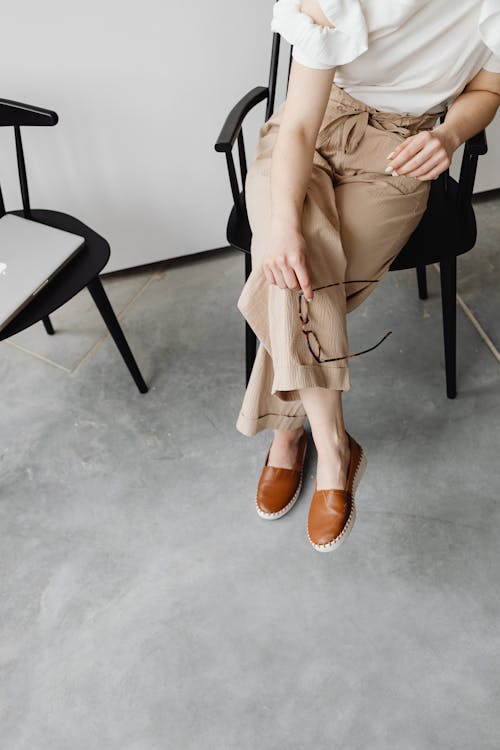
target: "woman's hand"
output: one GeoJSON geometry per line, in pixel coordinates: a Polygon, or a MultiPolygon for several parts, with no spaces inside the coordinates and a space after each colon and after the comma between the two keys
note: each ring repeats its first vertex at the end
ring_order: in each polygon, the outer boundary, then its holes
{"type": "Polygon", "coordinates": [[[423,180],[434,180],[450,166],[453,154],[458,146],[454,137],[446,130],[439,126],[431,131],[425,130],[407,138],[404,142],[397,146],[390,156],[389,166],[386,171],[394,171],[399,175],[411,176],[423,180]]]}
{"type": "Polygon", "coordinates": [[[397,146],[391,156],[390,165],[398,174],[404,174],[422,179],[435,179],[449,167],[453,153],[460,145],[485,128],[492,122],[499,108],[500,100],[500,74],[482,69],[466,86],[461,94],[454,100],[445,117],[445,121],[431,131],[423,131],[406,139],[404,143],[397,146]]]}
{"type": "Polygon", "coordinates": [[[302,232],[286,223],[272,222],[271,226],[270,247],[262,263],[263,272],[270,284],[274,284],[282,289],[303,290],[305,297],[309,302],[313,297],[310,272],[307,257],[307,247],[302,232]]]}

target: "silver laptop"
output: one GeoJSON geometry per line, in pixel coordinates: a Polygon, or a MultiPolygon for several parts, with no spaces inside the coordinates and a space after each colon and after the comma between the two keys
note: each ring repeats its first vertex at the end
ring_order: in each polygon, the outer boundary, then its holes
{"type": "Polygon", "coordinates": [[[56,274],[69,261],[83,248],[85,241],[83,237],[14,215],[8,214],[0,218],[0,331],[10,322],[56,274]]]}

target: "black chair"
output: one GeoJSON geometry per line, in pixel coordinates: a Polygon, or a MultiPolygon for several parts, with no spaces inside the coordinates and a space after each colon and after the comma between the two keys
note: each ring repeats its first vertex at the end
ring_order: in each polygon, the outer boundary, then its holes
{"type": "MultiPolygon", "coordinates": [[[[0,99],[0,126],[10,126],[14,128],[17,161],[23,208],[10,213],[85,237],[85,246],[33,299],[0,333],[0,342],[42,320],[48,334],[53,336],[54,330],[49,315],[86,287],[87,287],[140,392],[145,394],[148,389],[127,342],[98,275],[109,261],[110,247],[107,241],[89,227],[70,215],[56,211],[31,208],[21,134],[21,126],[54,126],[58,121],[58,115],[52,111],[13,101],[0,99]]],[[[6,214],[2,193],[0,187],[0,217],[6,214]]]]}
{"type": "MultiPolygon", "coordinates": [[[[432,182],[428,206],[418,226],[404,247],[389,267],[391,271],[416,267],[419,295],[422,300],[427,298],[426,265],[439,262],[442,301],[447,397],[456,398],[456,314],[457,256],[473,249],[478,235],[472,200],[478,157],[487,152],[486,132],[482,131],[466,142],[465,146],[459,182],[450,177],[448,169],[432,182]]],[[[215,145],[216,151],[225,153],[234,204],[227,225],[227,240],[231,246],[245,253],[245,281],[252,268],[250,250],[252,233],[249,225],[245,202],[245,183],[247,167],[242,126],[247,114],[262,101],[266,101],[265,122],[274,112],[281,39],[279,34],[273,33],[269,86],[254,88],[240,100],[228,115],[215,145]],[[238,146],[239,164],[242,189],[240,189],[232,151],[237,140],[238,146]]],[[[256,352],[256,335],[246,322],[246,382],[248,383],[256,352]]],[[[291,49],[287,68],[289,76],[292,59],[291,49]]]]}

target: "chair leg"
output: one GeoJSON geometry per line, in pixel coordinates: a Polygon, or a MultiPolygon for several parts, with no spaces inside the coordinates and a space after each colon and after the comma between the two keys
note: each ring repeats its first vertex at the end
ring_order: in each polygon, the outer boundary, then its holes
{"type": "MultiPolygon", "coordinates": [[[[256,355],[257,338],[251,326],[245,320],[245,340],[246,362],[246,386],[248,384],[255,359],[256,355]]],[[[245,253],[245,282],[248,278],[252,268],[251,253],[245,253]]]]}
{"type": "Polygon", "coordinates": [[[440,263],[440,277],[442,300],[443,326],[445,355],[446,379],[447,396],[451,399],[455,398],[457,394],[456,379],[456,302],[457,280],[457,265],[456,256],[444,259],[440,263]]]}
{"type": "Polygon", "coordinates": [[[46,331],[48,335],[54,335],[55,332],[49,316],[45,316],[47,317],[43,318],[43,323],[46,331]]]}
{"type": "Polygon", "coordinates": [[[139,369],[111,305],[105,291],[100,279],[97,275],[88,285],[88,289],[94,301],[132,376],[138,388],[141,393],[148,393],[148,388],[139,369]]]}
{"type": "Polygon", "coordinates": [[[424,300],[428,298],[427,278],[425,265],[420,265],[416,267],[418,287],[419,297],[420,299],[424,300]]]}

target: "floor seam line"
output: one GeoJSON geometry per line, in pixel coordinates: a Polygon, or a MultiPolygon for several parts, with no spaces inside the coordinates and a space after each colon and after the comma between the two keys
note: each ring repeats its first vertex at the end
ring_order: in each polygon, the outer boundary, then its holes
{"type": "MultiPolygon", "coordinates": [[[[153,281],[159,280],[166,274],[156,274],[150,277],[146,282],[127,303],[120,312],[115,315],[121,324],[123,318],[130,309],[148,288],[153,281]]],[[[91,358],[107,339],[111,336],[106,326],[105,329],[100,337],[89,350],[75,366],[72,370],[67,370],[71,376],[75,375],[86,362],[91,358]]]]}
{"type": "MultiPolygon", "coordinates": [[[[63,372],[68,375],[72,376],[79,370],[81,366],[93,356],[98,349],[110,335],[106,325],[105,329],[98,339],[77,363],[73,369],[68,368],[54,361],[47,357],[24,347],[12,341],[7,340],[3,343],[22,352],[22,353],[35,358],[63,372]]],[[[143,285],[116,315],[117,319],[121,322],[124,316],[147,289],[153,281],[160,280],[166,275],[166,271],[156,273],[149,277],[143,285]]]]}
{"type": "Polygon", "coordinates": [[[70,375],[72,371],[64,366],[57,363],[42,355],[25,348],[18,344],[10,341],[6,341],[5,344],[22,352],[27,355],[39,360],[69,375],[70,375]]]}

